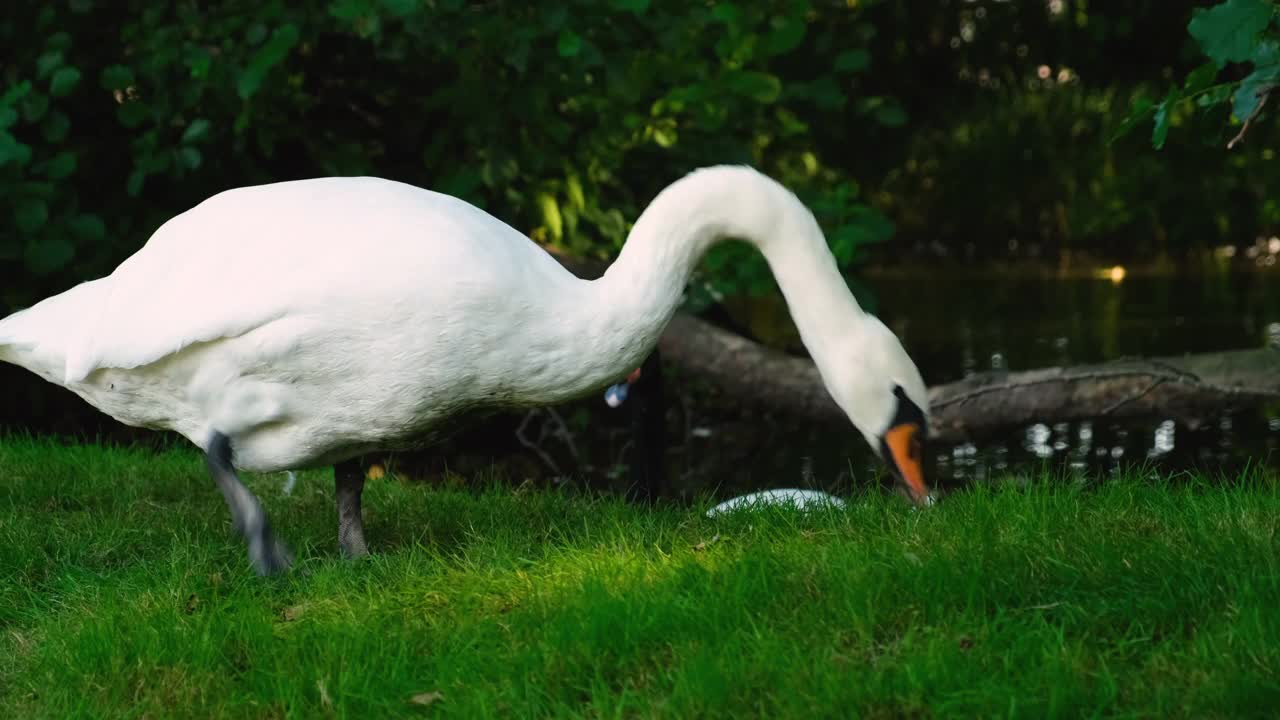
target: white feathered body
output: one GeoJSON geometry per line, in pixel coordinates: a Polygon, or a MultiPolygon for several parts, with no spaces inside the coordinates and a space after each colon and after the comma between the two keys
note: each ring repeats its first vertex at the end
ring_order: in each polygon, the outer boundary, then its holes
{"type": "Polygon", "coordinates": [[[107,277],[87,282],[0,321],[0,356],[69,389],[125,424],[178,431],[202,449],[214,430],[233,436],[236,465],[255,472],[325,465],[374,449],[410,448],[429,442],[472,411],[559,402],[597,389],[619,370],[636,365],[657,339],[655,332],[611,331],[609,313],[599,311],[602,297],[516,230],[461,200],[400,183],[373,178],[325,178],[235,189],[217,195],[162,225],[146,245],[107,277]]]}

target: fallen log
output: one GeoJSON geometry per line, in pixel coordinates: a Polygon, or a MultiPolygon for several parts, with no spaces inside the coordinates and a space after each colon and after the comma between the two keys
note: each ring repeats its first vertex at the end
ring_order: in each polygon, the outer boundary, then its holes
{"type": "MultiPolygon", "coordinates": [[[[1098,364],[981,374],[930,388],[931,435],[941,442],[962,442],[1004,428],[1040,422],[1049,423],[1086,419],[1159,417],[1173,419],[1192,426],[1226,412],[1243,409],[1280,396],[1280,350],[1252,349],[1169,357],[1124,359],[1098,364]]],[[[843,421],[842,413],[829,396],[813,363],[766,347],[688,315],[676,315],[659,344],[663,359],[684,372],[707,378],[749,404],[776,409],[818,421],[843,421]]]]}
{"type": "MultiPolygon", "coordinates": [[[[1280,398],[1280,349],[1248,349],[1170,357],[1122,359],[1106,363],[1011,372],[988,372],[930,388],[931,435],[943,443],[963,442],[1001,429],[1039,422],[1049,423],[1100,418],[1170,418],[1192,426],[1216,416],[1280,398]]],[[[848,422],[827,392],[812,361],[778,351],[684,313],[676,313],[658,344],[663,361],[685,373],[702,377],[751,406],[780,411],[819,422],[848,422]]],[[[583,277],[598,277],[601,264],[554,254],[568,269],[583,277]]]]}

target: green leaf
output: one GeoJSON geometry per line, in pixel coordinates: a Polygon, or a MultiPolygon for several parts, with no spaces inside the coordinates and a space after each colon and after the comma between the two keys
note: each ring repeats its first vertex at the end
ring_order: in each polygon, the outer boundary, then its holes
{"type": "Polygon", "coordinates": [[[1257,108],[1263,93],[1275,87],[1276,84],[1274,78],[1266,78],[1263,73],[1255,71],[1241,81],[1232,98],[1232,115],[1242,122],[1250,117],[1257,108]]]}
{"type": "Polygon", "coordinates": [[[113,90],[124,89],[134,84],[134,76],[131,69],[122,65],[112,65],[103,69],[99,79],[101,87],[105,90],[113,90]]]}
{"type": "Polygon", "coordinates": [[[1280,84],[1280,44],[1270,40],[1260,43],[1251,57],[1255,69],[1241,81],[1233,97],[1232,114],[1241,121],[1249,118],[1257,107],[1263,93],[1268,92],[1280,84]]]}
{"type": "Polygon", "coordinates": [[[63,65],[64,59],[63,52],[54,50],[43,53],[37,60],[37,77],[42,79],[48,76],[55,70],[63,65]]]}
{"type": "Polygon", "coordinates": [[[211,124],[206,118],[197,118],[190,123],[185,130],[181,138],[181,143],[188,144],[197,142],[205,137],[208,133],[211,124]]]}
{"type": "Polygon", "coordinates": [[[74,151],[63,150],[50,159],[46,165],[45,170],[45,175],[51,179],[58,180],[68,177],[74,172],[77,166],[77,157],[74,151]]]}
{"type": "Polygon", "coordinates": [[[20,166],[24,166],[30,162],[32,154],[30,147],[18,141],[8,132],[0,131],[0,167],[10,163],[20,166]]]}
{"type": "Polygon", "coordinates": [[[547,193],[539,193],[536,199],[542,214],[543,222],[553,241],[560,241],[563,237],[563,222],[559,206],[554,197],[547,193]]]}
{"type": "Polygon", "coordinates": [[[81,239],[91,241],[99,241],[106,237],[106,229],[103,220],[95,214],[82,214],[69,219],[68,225],[74,234],[81,239]]]}
{"type": "Polygon", "coordinates": [[[781,94],[782,84],[778,77],[768,73],[756,71],[735,70],[725,73],[724,80],[726,87],[733,92],[763,104],[767,104],[775,102],[781,94]]]}
{"type": "Polygon", "coordinates": [[[807,25],[802,17],[783,16],[774,20],[772,29],[765,36],[761,45],[761,49],[766,56],[776,56],[785,54],[795,49],[804,39],[807,29],[807,25]]]}
{"type": "Polygon", "coordinates": [[[579,54],[582,48],[582,39],[579,35],[569,28],[565,28],[560,32],[557,43],[557,48],[558,54],[562,57],[573,57],[579,54]]]}
{"type": "Polygon", "coordinates": [[[24,98],[30,93],[32,86],[30,82],[25,80],[11,86],[0,98],[0,106],[11,106],[24,98]]]}
{"type": "Polygon", "coordinates": [[[34,274],[40,276],[47,275],[63,268],[74,258],[75,249],[67,239],[58,237],[49,237],[37,242],[30,243],[27,247],[25,262],[27,269],[34,274]]]}
{"type": "Polygon", "coordinates": [[[136,167],[130,174],[126,183],[126,192],[131,197],[135,197],[139,195],[143,187],[147,175],[146,171],[136,167]]]}
{"type": "Polygon", "coordinates": [[[1196,102],[1197,106],[1204,108],[1212,107],[1226,102],[1231,99],[1233,92],[1231,85],[1225,84],[1216,87],[1205,92],[1197,97],[1196,102]]]}
{"type": "Polygon", "coordinates": [[[1273,12],[1272,0],[1227,0],[1223,3],[1207,9],[1201,8],[1196,10],[1188,25],[1188,31],[1199,43],[1204,53],[1221,67],[1229,62],[1242,62],[1248,60],[1254,52],[1262,33],[1270,22],[1273,12]]]}
{"type": "Polygon", "coordinates": [[[74,67],[67,66],[60,68],[53,73],[50,82],[50,93],[55,97],[64,97],[71,93],[78,84],[81,78],[81,74],[79,70],[74,67]]]}
{"type": "Polygon", "coordinates": [[[871,58],[867,50],[859,48],[842,52],[835,59],[834,64],[834,68],[837,72],[848,73],[854,73],[863,71],[869,67],[871,58]]]}
{"type": "Polygon", "coordinates": [[[1146,120],[1153,110],[1154,105],[1150,99],[1144,97],[1140,97],[1135,100],[1129,113],[1120,123],[1108,139],[1106,143],[1110,144],[1132,131],[1138,124],[1146,120]]]}
{"type": "Polygon", "coordinates": [[[35,232],[45,225],[49,217],[48,207],[44,200],[37,198],[32,198],[25,201],[21,201],[14,210],[14,221],[16,226],[21,232],[30,234],[35,232]]]}
{"type": "Polygon", "coordinates": [[[179,149],[179,157],[183,166],[190,170],[198,169],[202,163],[202,155],[199,149],[191,146],[187,146],[179,149]]]}
{"type": "Polygon", "coordinates": [[[79,83],[79,70],[71,67],[66,68],[59,68],[49,80],[49,90],[51,96],[58,97],[68,97],[79,83]]]}
{"type": "Polygon", "coordinates": [[[4,130],[14,125],[18,119],[18,114],[13,108],[0,106],[0,130],[4,130]]]}
{"type": "Polygon", "coordinates": [[[638,15],[645,13],[650,5],[650,0],[614,0],[613,4],[616,9],[631,12],[638,15]]]}
{"type": "Polygon", "coordinates": [[[139,100],[127,101],[117,106],[116,111],[117,118],[122,125],[127,128],[136,128],[149,118],[150,114],[150,109],[147,103],[139,100]]]}
{"type": "Polygon", "coordinates": [[[1171,111],[1180,99],[1180,93],[1176,87],[1172,87],[1163,101],[1156,108],[1152,133],[1152,146],[1159,151],[1165,143],[1169,128],[1171,111]]]}
{"type": "Polygon", "coordinates": [[[285,24],[275,30],[270,38],[255,55],[240,76],[237,85],[237,93],[242,100],[246,100],[256,93],[269,71],[284,60],[300,38],[298,28],[292,24],[285,24]]]}
{"type": "Polygon", "coordinates": [[[1188,74],[1184,82],[1183,91],[1184,95],[1191,95],[1205,90],[1210,87],[1217,76],[1219,69],[1215,63],[1208,62],[1203,64],[1188,74]]]}

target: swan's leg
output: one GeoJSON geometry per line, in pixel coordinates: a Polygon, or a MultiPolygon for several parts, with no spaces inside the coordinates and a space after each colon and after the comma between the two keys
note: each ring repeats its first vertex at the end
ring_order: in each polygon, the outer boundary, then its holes
{"type": "Polygon", "coordinates": [[[286,546],[275,538],[267,515],[256,497],[238,478],[233,467],[230,439],[223,433],[215,432],[209,443],[206,455],[206,461],[211,474],[222,492],[231,514],[234,528],[246,539],[249,558],[260,575],[274,574],[288,569],[293,560],[286,546]]]}
{"type": "Polygon", "coordinates": [[[358,459],[349,459],[334,465],[336,500],[339,523],[338,533],[340,546],[345,555],[352,558],[367,555],[368,551],[363,531],[361,497],[365,481],[364,469],[358,459]]]}

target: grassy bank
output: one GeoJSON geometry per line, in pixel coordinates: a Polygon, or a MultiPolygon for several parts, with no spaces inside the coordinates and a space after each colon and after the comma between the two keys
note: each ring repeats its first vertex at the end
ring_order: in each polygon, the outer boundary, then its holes
{"type": "Polygon", "coordinates": [[[196,454],[180,450],[160,455],[10,439],[0,443],[0,717],[546,716],[667,717],[1130,716],[1249,716],[1280,706],[1280,488],[1261,476],[1223,484],[1131,478],[1087,489],[1047,483],[958,493],[923,513],[878,492],[852,498],[848,508],[805,515],[781,510],[709,521],[695,508],[644,510],[606,499],[517,490],[488,480],[469,491],[432,490],[388,479],[369,483],[365,522],[376,557],[352,564],[337,557],[331,479],[324,473],[303,475],[292,496],[282,495],[279,476],[249,478],[301,562],[289,577],[267,581],[252,575],[223,504],[196,454]]]}

